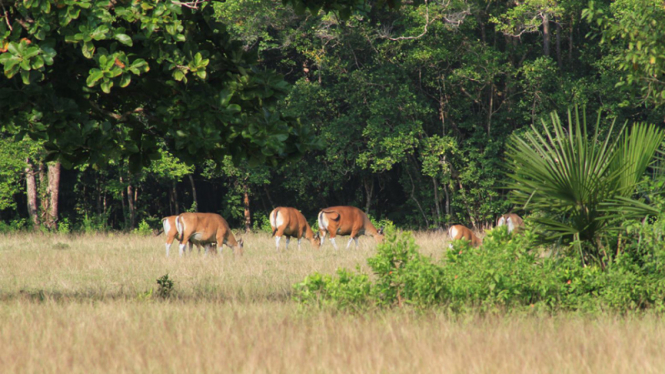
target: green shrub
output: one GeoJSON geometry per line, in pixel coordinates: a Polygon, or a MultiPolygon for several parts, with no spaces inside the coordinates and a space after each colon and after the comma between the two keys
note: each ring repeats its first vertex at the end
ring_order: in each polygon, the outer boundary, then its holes
{"type": "Polygon", "coordinates": [[[71,232],[71,223],[68,218],[64,218],[58,223],[58,227],[57,229],[58,233],[63,234],[70,234],[71,232]]]}
{"type": "Polygon", "coordinates": [[[256,232],[272,233],[272,230],[268,215],[267,215],[263,213],[255,213],[253,217],[253,230],[256,232]]]}
{"type": "Polygon", "coordinates": [[[101,231],[105,231],[107,227],[106,224],[108,218],[104,215],[90,215],[90,216],[86,213],[83,217],[79,225],[79,230],[87,234],[89,234],[101,231]]]}
{"type": "Polygon", "coordinates": [[[633,241],[605,270],[600,266],[584,266],[577,256],[552,256],[535,245],[535,236],[528,230],[522,235],[510,235],[504,227],[489,230],[482,246],[476,249],[462,241],[454,242],[452,250],[445,247],[443,259],[438,264],[419,253],[411,233],[388,233],[383,243],[377,246],[377,254],[367,260],[373,274],[373,278],[358,271],[338,270],[336,276],[314,274],[295,286],[296,299],[304,304],[331,305],[345,309],[356,309],[370,307],[388,307],[409,305],[420,308],[438,305],[453,311],[475,310],[486,311],[533,308],[550,311],[569,310],[592,312],[610,310],[619,311],[642,310],[650,307],[662,312],[665,301],[665,246],[658,240],[663,224],[658,223],[644,227],[640,242],[633,241]],[[640,252],[631,247],[641,246],[640,252]]]}
{"type": "Polygon", "coordinates": [[[147,236],[152,234],[152,229],[145,219],[140,222],[138,227],[137,228],[133,230],[133,233],[138,235],[147,236]]]}
{"type": "Polygon", "coordinates": [[[169,298],[174,295],[174,284],[173,280],[169,278],[168,274],[167,274],[157,279],[158,288],[157,295],[164,299],[169,298]]]}

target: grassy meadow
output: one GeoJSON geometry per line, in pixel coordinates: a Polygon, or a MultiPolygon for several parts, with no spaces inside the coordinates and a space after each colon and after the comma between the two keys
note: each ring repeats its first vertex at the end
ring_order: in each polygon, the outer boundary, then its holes
{"type": "MultiPolygon", "coordinates": [[[[665,325],[659,315],[626,316],[538,315],[468,315],[453,317],[437,310],[420,313],[409,310],[379,311],[362,315],[300,307],[292,298],[292,285],[314,271],[332,273],[339,267],[367,269],[365,259],[373,254],[374,239],[361,237],[359,249],[334,251],[328,241],[318,252],[303,240],[301,252],[293,240],[288,252],[275,252],[273,239],[267,234],[245,235],[244,257],[234,257],[226,246],[223,255],[204,256],[197,251],[180,258],[175,243],[168,258],[164,255],[164,237],[117,234],[67,236],[20,233],[0,236],[0,357],[0,373],[197,373],[201,372],[258,373],[576,373],[661,373],[665,367],[665,325]],[[174,297],[165,301],[150,292],[157,289],[156,279],[166,274],[175,282],[174,297]]],[[[419,233],[415,235],[422,252],[438,259],[447,240],[444,234],[419,233]]],[[[340,238],[337,243],[343,249],[347,240],[340,238]]]]}

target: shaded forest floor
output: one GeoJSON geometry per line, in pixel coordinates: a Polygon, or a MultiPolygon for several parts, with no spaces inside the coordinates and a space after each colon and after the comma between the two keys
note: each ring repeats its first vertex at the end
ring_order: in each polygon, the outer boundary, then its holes
{"type": "MultiPolygon", "coordinates": [[[[164,238],[117,234],[87,236],[15,235],[0,235],[0,373],[30,372],[49,373],[127,372],[134,373],[156,372],[323,373],[402,373],[425,372],[467,373],[562,373],[601,372],[606,373],[661,372],[665,364],[662,348],[665,342],[665,325],[659,315],[649,314],[640,316],[524,315],[471,315],[452,317],[441,311],[418,312],[394,310],[358,315],[302,307],[292,300],[292,286],[312,272],[332,273],[339,267],[366,269],[366,258],[372,255],[375,244],[371,238],[361,238],[359,249],[334,251],[328,241],[319,252],[303,241],[301,252],[292,240],[289,252],[275,253],[273,239],[267,234],[246,235],[245,256],[235,259],[226,247],[224,256],[204,256],[196,251],[180,259],[175,244],[168,259],[164,255],[164,238]],[[156,279],[166,274],[175,282],[170,301],[158,298],[156,279]]],[[[422,252],[438,259],[447,243],[445,235],[415,234],[422,252]]],[[[344,247],[347,240],[337,240],[344,247]]]]}

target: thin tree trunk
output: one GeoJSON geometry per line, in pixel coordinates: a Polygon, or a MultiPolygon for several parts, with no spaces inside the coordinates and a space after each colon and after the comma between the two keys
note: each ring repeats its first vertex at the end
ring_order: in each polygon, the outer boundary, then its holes
{"type": "Polygon", "coordinates": [[[550,33],[549,20],[549,16],[548,14],[544,14],[542,18],[543,20],[543,41],[544,55],[549,57],[550,53],[550,33]]]}
{"type": "Polygon", "coordinates": [[[131,182],[131,178],[127,187],[127,198],[129,213],[129,229],[131,229],[135,228],[135,223],[136,218],[135,216],[134,193],[134,187],[131,182]]]}
{"type": "Polygon", "coordinates": [[[263,184],[264,191],[269,202],[271,206],[271,209],[274,209],[276,207],[272,200],[268,190],[267,185],[263,184]]]}
{"type": "Polygon", "coordinates": [[[438,193],[438,185],[435,177],[432,177],[434,195],[436,212],[437,218],[437,224],[436,222],[437,227],[441,227],[441,223],[443,222],[442,218],[441,213],[440,203],[438,193]]]}
{"type": "Polygon", "coordinates": [[[490,136],[491,127],[491,123],[493,111],[493,100],[494,94],[493,85],[491,84],[490,86],[489,103],[488,117],[487,130],[487,135],[490,136]]]}
{"type": "MultiPolygon", "coordinates": [[[[128,215],[126,201],[126,193],[124,187],[122,187],[121,190],[121,202],[123,214],[123,224],[125,229],[129,228],[128,227],[128,215]]],[[[121,185],[124,185],[124,180],[122,176],[119,177],[121,185]]]]}
{"type": "Polygon", "coordinates": [[[199,207],[198,203],[197,194],[195,183],[192,174],[190,174],[188,175],[192,189],[192,193],[194,202],[194,211],[197,212],[198,212],[199,207]]]}
{"type": "Polygon", "coordinates": [[[574,21],[574,15],[571,15],[571,19],[569,37],[569,49],[568,53],[569,55],[568,57],[570,61],[572,61],[573,47],[573,41],[574,21]]]}
{"type": "Polygon", "coordinates": [[[41,162],[39,166],[39,178],[38,195],[39,202],[41,206],[39,213],[40,218],[40,222],[48,226],[48,216],[47,216],[49,209],[49,202],[48,195],[49,197],[48,184],[47,167],[45,163],[41,162]]]}
{"type": "Polygon", "coordinates": [[[35,174],[35,168],[34,164],[30,158],[27,158],[26,161],[25,176],[26,174],[27,199],[28,213],[31,221],[32,221],[34,230],[39,230],[38,202],[37,197],[37,188],[35,174]]]}
{"type": "Polygon", "coordinates": [[[96,184],[95,195],[96,193],[96,212],[98,216],[102,216],[102,198],[101,177],[97,179],[96,184]]]}
{"type": "Polygon", "coordinates": [[[365,213],[368,214],[370,213],[371,203],[373,197],[374,187],[374,181],[372,177],[363,180],[363,182],[366,194],[366,200],[365,213]]]}
{"type": "Polygon", "coordinates": [[[563,67],[562,66],[561,49],[561,38],[562,28],[560,23],[557,18],[555,18],[556,28],[556,47],[557,63],[559,68],[563,67]]]}
{"type": "Polygon", "coordinates": [[[451,216],[452,216],[452,214],[450,206],[451,206],[450,201],[450,196],[448,190],[448,188],[446,184],[443,184],[443,188],[445,196],[445,209],[446,215],[451,216]]]}
{"type": "Polygon", "coordinates": [[[176,180],[172,181],[172,192],[174,207],[175,215],[179,215],[180,214],[178,202],[177,186],[175,181],[176,180]]]}
{"type": "Polygon", "coordinates": [[[249,194],[249,190],[247,185],[245,185],[244,188],[244,200],[243,198],[244,206],[245,230],[246,234],[251,232],[251,224],[250,207],[249,194]]]}
{"type": "Polygon", "coordinates": [[[50,230],[57,230],[58,220],[58,210],[59,190],[60,186],[61,164],[60,162],[56,162],[49,165],[48,170],[50,207],[49,212],[49,218],[48,225],[50,230]]]}
{"type": "Polygon", "coordinates": [[[479,228],[474,218],[474,216],[470,208],[469,209],[469,205],[464,188],[460,180],[458,178],[458,183],[460,190],[461,195],[462,193],[462,197],[464,200],[464,204],[467,208],[467,212],[472,223],[473,228],[478,229],[480,229],[479,228]]]}
{"type": "Polygon", "coordinates": [[[429,221],[426,215],[423,210],[421,205],[418,201],[415,196],[415,184],[413,178],[408,170],[408,166],[404,169],[407,171],[407,175],[409,176],[412,186],[411,194],[410,195],[411,199],[415,202],[425,221],[427,229],[430,226],[429,221]]]}

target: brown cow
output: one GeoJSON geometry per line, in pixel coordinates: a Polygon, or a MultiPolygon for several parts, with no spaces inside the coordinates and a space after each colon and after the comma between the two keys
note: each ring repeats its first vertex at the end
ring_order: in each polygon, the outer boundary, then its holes
{"type": "Polygon", "coordinates": [[[303,237],[309,240],[315,248],[319,249],[320,245],[319,235],[314,235],[309,224],[301,212],[294,208],[288,207],[276,207],[270,214],[269,218],[272,230],[272,234],[276,239],[276,249],[279,250],[279,243],[282,236],[286,236],[286,249],[288,249],[289,242],[291,237],[295,237],[298,241],[298,249],[301,250],[301,241],[303,237]]]}
{"type": "MultiPolygon", "coordinates": [[[[448,233],[450,240],[457,240],[464,239],[470,242],[473,247],[476,247],[482,244],[482,240],[474,234],[472,230],[462,225],[454,225],[449,228],[448,233]]],[[[452,244],[450,244],[450,248],[452,248],[452,244]]]]}
{"type": "Polygon", "coordinates": [[[512,213],[508,213],[510,214],[505,214],[500,217],[497,222],[497,226],[501,226],[506,225],[509,233],[514,231],[519,232],[519,228],[520,229],[524,227],[524,223],[522,219],[519,215],[512,213]]]}
{"type": "Polygon", "coordinates": [[[355,207],[349,206],[336,206],[324,209],[319,213],[318,218],[321,240],[321,245],[323,244],[326,234],[329,233],[332,244],[337,249],[335,241],[336,235],[350,235],[351,237],[347,245],[347,250],[353,240],[358,248],[358,237],[364,234],[371,235],[379,244],[383,239],[383,228],[377,230],[363,211],[355,207]]]}
{"type": "Polygon", "coordinates": [[[205,245],[205,253],[207,254],[212,244],[217,242],[217,250],[222,254],[222,248],[225,243],[228,246],[236,253],[236,247],[242,256],[243,240],[236,240],[226,220],[218,214],[212,213],[183,213],[176,218],[176,225],[178,233],[181,237],[180,252],[181,257],[184,252],[185,246],[190,240],[205,245]]]}

